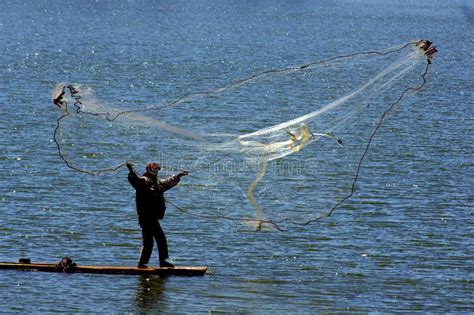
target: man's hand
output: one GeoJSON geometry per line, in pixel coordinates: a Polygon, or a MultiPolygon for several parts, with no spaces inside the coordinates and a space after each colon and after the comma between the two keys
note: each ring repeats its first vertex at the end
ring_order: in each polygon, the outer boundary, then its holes
{"type": "Polygon", "coordinates": [[[184,176],[185,176],[189,174],[188,171],[184,170],[182,171],[177,175],[181,177],[184,176]]]}
{"type": "Polygon", "coordinates": [[[133,164],[129,161],[127,160],[125,164],[126,166],[129,170],[129,171],[133,171],[133,164]]]}

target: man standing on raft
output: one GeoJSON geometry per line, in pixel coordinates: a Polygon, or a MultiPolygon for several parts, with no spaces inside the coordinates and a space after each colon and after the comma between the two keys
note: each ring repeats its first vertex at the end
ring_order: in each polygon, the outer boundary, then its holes
{"type": "Polygon", "coordinates": [[[157,163],[149,163],[146,168],[146,172],[141,176],[136,174],[131,163],[127,160],[126,165],[129,170],[128,179],[130,183],[136,190],[136,205],[139,224],[142,230],[142,238],[143,244],[138,265],[139,268],[146,268],[152,253],[153,247],[153,240],[156,239],[159,255],[160,267],[174,267],[174,265],[166,261],[168,257],[168,249],[166,237],[158,221],[163,219],[166,207],[163,193],[175,186],[179,182],[181,177],[188,175],[188,171],[183,171],[164,180],[159,180],[157,176],[161,168],[157,163]]]}

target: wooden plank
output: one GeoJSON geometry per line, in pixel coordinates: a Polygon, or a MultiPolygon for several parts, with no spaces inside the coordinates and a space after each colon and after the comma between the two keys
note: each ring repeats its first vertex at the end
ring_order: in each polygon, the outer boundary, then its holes
{"type": "MultiPolygon", "coordinates": [[[[207,270],[207,267],[187,267],[183,266],[169,267],[153,267],[143,268],[120,266],[77,266],[70,271],[72,273],[85,273],[108,274],[118,274],[141,275],[154,275],[169,276],[173,275],[182,276],[203,276],[207,270]]],[[[56,264],[38,263],[26,263],[4,262],[0,262],[0,269],[12,269],[22,271],[32,271],[55,272],[64,272],[56,269],[56,264]]]]}

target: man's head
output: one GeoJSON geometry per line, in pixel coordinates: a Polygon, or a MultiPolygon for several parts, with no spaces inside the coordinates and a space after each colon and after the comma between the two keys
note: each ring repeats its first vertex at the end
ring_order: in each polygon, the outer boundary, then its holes
{"type": "Polygon", "coordinates": [[[150,174],[151,175],[156,176],[161,169],[161,168],[158,163],[153,162],[151,163],[149,163],[146,167],[146,173],[150,174]]]}

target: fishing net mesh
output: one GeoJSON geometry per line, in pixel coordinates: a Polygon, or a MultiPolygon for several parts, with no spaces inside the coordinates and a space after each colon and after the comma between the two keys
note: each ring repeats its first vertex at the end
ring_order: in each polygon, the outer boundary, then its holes
{"type": "Polygon", "coordinates": [[[105,176],[122,168],[126,159],[145,165],[148,161],[158,161],[169,173],[186,169],[191,173],[182,189],[193,191],[199,198],[178,203],[171,200],[167,201],[187,214],[209,219],[224,219],[244,222],[259,229],[263,227],[282,229],[285,224],[307,225],[329,216],[352,196],[366,156],[374,138],[385,120],[391,116],[407,94],[421,89],[426,81],[426,75],[436,50],[429,41],[419,40],[388,49],[354,53],[281,69],[265,70],[220,87],[195,91],[186,91],[179,97],[152,105],[146,100],[126,100],[107,97],[108,91],[79,84],[58,84],[53,93],[53,101],[62,114],[58,119],[54,134],[59,156],[68,167],[84,174],[105,176]]]}

